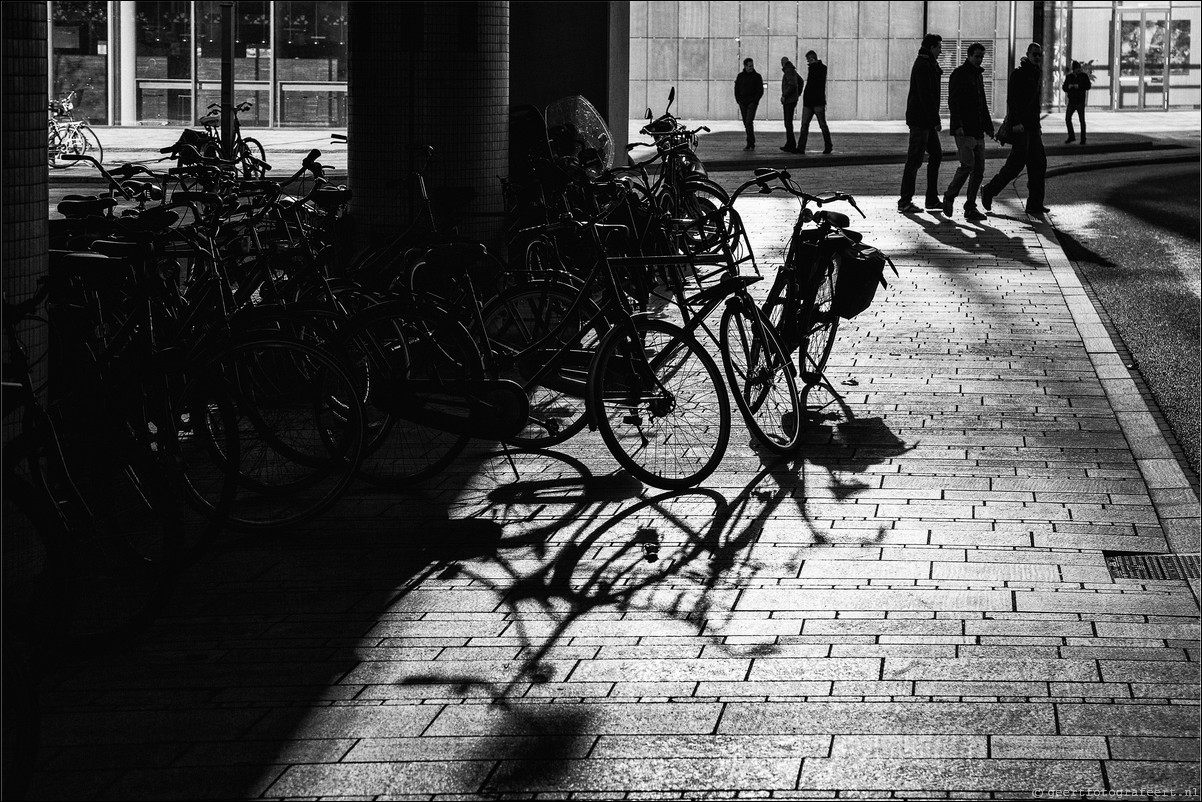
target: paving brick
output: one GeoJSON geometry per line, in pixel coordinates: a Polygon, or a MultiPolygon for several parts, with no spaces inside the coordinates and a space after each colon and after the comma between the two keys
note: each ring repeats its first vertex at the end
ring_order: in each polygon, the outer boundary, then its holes
{"type": "Polygon", "coordinates": [[[727,793],[740,788],[775,789],[793,789],[802,759],[770,758],[730,758],[709,756],[704,758],[617,758],[598,760],[568,760],[555,762],[532,760],[502,762],[485,787],[490,791],[519,790],[525,792],[544,789],[574,791],[580,790],[623,791],[655,786],[691,790],[720,790],[727,793]]]}
{"type": "Polygon", "coordinates": [[[755,659],[748,677],[751,681],[776,680],[823,680],[846,679],[877,679],[880,674],[880,660],[867,658],[776,659],[768,657],[755,659]]]}
{"type": "Polygon", "coordinates": [[[933,680],[951,680],[959,682],[984,681],[1093,681],[1099,679],[1095,662],[1090,660],[1067,660],[1025,659],[1017,656],[1013,659],[993,659],[983,658],[947,660],[943,659],[923,659],[887,658],[882,672],[882,679],[933,680]]]}
{"type": "Polygon", "coordinates": [[[983,735],[879,735],[857,734],[853,735],[835,735],[829,757],[834,758],[901,758],[916,759],[939,758],[988,758],[988,737],[983,735]]]}
{"type": "Polygon", "coordinates": [[[729,658],[705,660],[695,659],[594,660],[580,663],[569,679],[589,682],[715,680],[737,680],[746,677],[751,660],[729,658]]]}
{"type": "Polygon", "coordinates": [[[841,610],[846,609],[975,611],[1012,610],[1011,595],[1005,591],[879,590],[838,590],[828,591],[781,589],[751,590],[744,591],[735,609],[746,610],[841,610]]]}
{"type": "Polygon", "coordinates": [[[617,703],[613,704],[541,705],[513,705],[507,710],[488,705],[462,705],[444,708],[424,734],[429,735],[524,735],[533,732],[555,735],[575,735],[584,731],[600,734],[654,734],[690,734],[712,732],[721,711],[721,706],[713,703],[663,703],[653,704],[617,703]]]}
{"type": "Polygon", "coordinates": [[[829,759],[810,758],[805,761],[798,784],[800,788],[851,788],[885,790],[1005,790],[1029,793],[1039,788],[1105,788],[1098,761],[992,760],[950,759],[869,759],[833,757],[829,759]]]}
{"type": "Polygon", "coordinates": [[[1125,790],[1129,789],[1143,791],[1154,798],[1196,798],[1200,787],[1199,764],[1196,759],[1189,762],[1155,762],[1112,760],[1105,763],[1106,771],[1112,788],[1125,790]]]}
{"type": "MultiPolygon", "coordinates": [[[[343,760],[349,763],[393,763],[439,761],[483,761],[525,757],[552,749],[557,757],[585,757],[598,739],[590,735],[557,735],[552,738],[529,735],[525,736],[475,736],[441,737],[436,736],[364,738],[355,743],[343,760]]],[[[312,762],[298,760],[293,762],[312,762]]]]}
{"type": "Polygon", "coordinates": [[[1095,614],[1104,613],[1163,614],[1187,616],[1192,614],[1198,609],[1189,594],[1109,593],[1069,592],[1036,592],[1015,594],[1016,610],[1027,612],[1068,611],[1095,614]]]}
{"type": "Polygon", "coordinates": [[[1074,735],[1197,737],[1199,729],[1197,708],[1165,705],[1137,705],[1111,706],[1095,704],[1061,704],[1056,708],[1062,734],[1074,735]]]}
{"type": "Polygon", "coordinates": [[[1055,725],[1050,704],[1013,704],[874,702],[834,702],[766,703],[756,704],[733,702],[726,706],[718,732],[732,734],[774,733],[887,734],[1055,734],[1055,725]]]}
{"type": "Polygon", "coordinates": [[[1109,757],[1106,739],[1100,736],[1029,736],[995,735],[990,737],[990,757],[1001,760],[1018,759],[1041,760],[1076,760],[1105,759],[1109,757]]]}
{"type": "Polygon", "coordinates": [[[1103,680],[1108,682],[1167,683],[1199,683],[1199,663],[1176,661],[1140,661],[1100,660],[1099,667],[1103,680]]]}
{"type": "Polygon", "coordinates": [[[425,761],[420,763],[364,763],[329,765],[302,765],[288,767],[267,791],[273,797],[369,796],[449,793],[473,793],[479,790],[494,765],[491,761],[468,762],[464,761],[448,762],[425,761]]]}
{"type": "Polygon", "coordinates": [[[679,758],[702,758],[718,756],[729,758],[770,758],[827,757],[831,750],[831,737],[826,735],[693,735],[683,736],[661,735],[657,736],[624,735],[620,736],[601,736],[590,754],[592,758],[674,757],[679,758]]]}
{"type": "Polygon", "coordinates": [[[1147,761],[1197,761],[1199,749],[1199,741],[1195,738],[1114,736],[1107,738],[1111,756],[1116,760],[1147,761]]]}

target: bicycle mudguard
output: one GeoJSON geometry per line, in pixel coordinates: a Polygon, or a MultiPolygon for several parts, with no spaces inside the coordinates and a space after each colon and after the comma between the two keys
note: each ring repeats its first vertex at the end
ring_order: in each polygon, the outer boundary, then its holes
{"type": "Polygon", "coordinates": [[[390,415],[443,431],[466,434],[482,439],[506,441],[518,435],[526,425],[529,415],[529,400],[524,389],[514,381],[506,379],[457,380],[451,381],[383,378],[372,390],[368,400],[371,405],[390,415]]]}

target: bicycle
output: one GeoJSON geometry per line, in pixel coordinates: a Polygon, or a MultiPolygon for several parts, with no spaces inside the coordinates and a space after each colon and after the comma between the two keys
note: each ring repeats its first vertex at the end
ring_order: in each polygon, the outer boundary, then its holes
{"type": "Polygon", "coordinates": [[[887,263],[897,272],[891,261],[880,251],[863,243],[861,234],[850,229],[850,219],[842,213],[824,210],[814,211],[809,207],[844,201],[865,217],[851,194],[830,191],[811,196],[799,189],[786,171],[760,168],[754,172],[764,194],[780,188],[801,200],[785,260],[781,266],[761,310],[773,325],[782,344],[788,353],[798,352],[798,367],[802,381],[807,386],[820,383],[832,349],[840,318],[851,318],[870,305],[877,284],[884,284],[883,267],[887,263]],[[779,180],[779,187],[769,186],[773,180],[779,180]]]}
{"type": "Polygon", "coordinates": [[[73,114],[75,102],[82,90],[74,89],[61,98],[53,100],[47,105],[50,113],[48,124],[48,165],[52,168],[59,169],[72,166],[76,162],[63,158],[69,155],[85,154],[94,156],[98,161],[103,162],[103,147],[98,137],[86,120],[76,120],[73,114]]]}
{"type": "Polygon", "coordinates": [[[189,155],[183,146],[192,146],[203,160],[222,160],[233,163],[244,178],[263,178],[272,167],[267,162],[263,145],[256,139],[242,136],[238,114],[254,107],[248,100],[231,107],[216,103],[208,105],[208,113],[197,121],[205,130],[199,131],[191,129],[185,130],[178,141],[170,146],[160,149],[160,153],[167,154],[181,160],[181,165],[188,162],[189,155]],[[227,143],[222,141],[222,113],[227,110],[233,113],[232,142],[227,143]]]}

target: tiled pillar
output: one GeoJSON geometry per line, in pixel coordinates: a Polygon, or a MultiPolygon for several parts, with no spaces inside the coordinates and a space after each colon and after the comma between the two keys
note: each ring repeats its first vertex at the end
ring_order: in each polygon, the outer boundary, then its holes
{"type": "MultiPolygon", "coordinates": [[[[48,264],[47,69],[47,4],[43,2],[10,2],[3,3],[3,99],[2,127],[3,157],[3,236],[0,251],[0,270],[5,297],[20,301],[35,292],[37,279],[47,273],[48,264]]],[[[27,332],[26,343],[36,355],[44,348],[44,332],[27,332]]]]}
{"type": "Polygon", "coordinates": [[[419,200],[411,173],[425,164],[425,146],[433,146],[436,153],[425,178],[433,193],[468,187],[476,194],[460,233],[488,242],[500,236],[502,217],[501,191],[497,177],[507,174],[509,85],[509,3],[495,0],[491,2],[349,3],[348,182],[355,195],[351,206],[360,242],[407,227],[417,210],[419,200]]]}

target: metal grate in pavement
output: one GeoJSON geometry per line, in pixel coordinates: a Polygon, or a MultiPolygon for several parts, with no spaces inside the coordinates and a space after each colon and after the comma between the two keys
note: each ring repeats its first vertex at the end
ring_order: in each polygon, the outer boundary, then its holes
{"type": "Polygon", "coordinates": [[[1113,578],[1120,579],[1144,579],[1153,580],[1196,579],[1200,577],[1200,558],[1198,554],[1159,554],[1112,552],[1103,552],[1106,564],[1113,578]]]}

